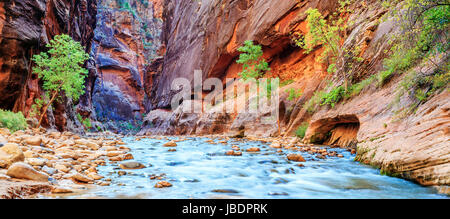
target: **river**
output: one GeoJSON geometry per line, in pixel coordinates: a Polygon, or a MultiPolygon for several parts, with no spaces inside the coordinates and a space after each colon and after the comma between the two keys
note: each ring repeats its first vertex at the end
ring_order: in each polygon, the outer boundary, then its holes
{"type": "Polygon", "coordinates": [[[136,170],[126,170],[126,175],[119,176],[120,169],[117,163],[99,167],[99,174],[111,179],[111,186],[96,186],[79,193],[73,194],[62,198],[126,198],[171,199],[235,198],[242,199],[298,199],[347,198],[354,199],[395,198],[446,198],[433,190],[402,179],[381,175],[379,170],[353,161],[355,157],[347,151],[342,149],[328,149],[344,155],[344,158],[329,158],[325,160],[317,160],[314,155],[303,152],[286,151],[278,154],[277,149],[270,148],[268,143],[256,141],[247,141],[229,140],[226,145],[221,143],[211,144],[206,142],[210,138],[200,138],[188,137],[185,141],[177,142],[176,152],[169,152],[169,148],[162,146],[167,140],[147,139],[136,141],[134,137],[124,138],[136,161],[145,164],[147,168],[136,170]],[[231,150],[232,145],[236,145],[245,150],[251,147],[259,147],[261,152],[253,153],[243,152],[243,156],[226,156],[225,152],[231,150]],[[299,167],[296,162],[288,161],[285,156],[289,153],[300,153],[308,161],[303,163],[304,167],[299,167]],[[161,176],[163,180],[170,182],[174,186],[167,188],[159,189],[153,187],[159,180],[150,180],[151,176],[161,176]]]}

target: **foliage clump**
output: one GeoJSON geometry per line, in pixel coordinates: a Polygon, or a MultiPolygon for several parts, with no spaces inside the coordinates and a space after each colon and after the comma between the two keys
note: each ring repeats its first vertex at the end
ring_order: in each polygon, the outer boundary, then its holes
{"type": "Polygon", "coordinates": [[[25,118],[22,112],[15,113],[7,110],[4,110],[0,109],[0,128],[8,128],[11,132],[15,132],[19,130],[23,130],[27,128],[27,123],[25,118]]]}
{"type": "Polygon", "coordinates": [[[254,45],[253,41],[249,41],[245,41],[244,46],[238,48],[238,51],[241,52],[239,58],[236,62],[243,65],[243,70],[238,74],[242,79],[247,80],[252,78],[257,79],[261,78],[265,73],[270,70],[268,63],[262,57],[263,53],[261,45],[254,45]]]}
{"type": "Polygon", "coordinates": [[[36,64],[32,71],[43,81],[43,88],[47,94],[41,99],[36,101],[35,110],[38,114],[41,113],[38,126],[40,126],[45,115],[48,109],[57,98],[62,98],[62,93],[68,98],[78,101],[79,97],[84,93],[84,84],[88,71],[88,70],[81,66],[89,59],[89,56],[79,42],[74,41],[70,36],[64,34],[58,35],[46,46],[51,49],[47,52],[43,52],[38,55],[34,55],[32,59],[36,64]]]}
{"type": "Polygon", "coordinates": [[[296,136],[301,139],[303,139],[305,136],[307,130],[309,126],[310,125],[306,122],[305,121],[302,125],[297,128],[296,132],[296,136]]]}

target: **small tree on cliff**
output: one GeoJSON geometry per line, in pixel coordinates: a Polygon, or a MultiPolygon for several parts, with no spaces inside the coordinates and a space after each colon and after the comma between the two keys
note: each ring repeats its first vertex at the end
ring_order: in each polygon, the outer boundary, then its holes
{"type": "Polygon", "coordinates": [[[244,45],[237,50],[241,53],[239,58],[236,62],[243,65],[243,70],[239,75],[245,80],[252,78],[258,79],[263,76],[265,72],[270,70],[268,63],[262,58],[263,53],[262,49],[260,45],[254,45],[252,41],[248,40],[249,41],[245,41],[244,45]]]}
{"type": "Polygon", "coordinates": [[[36,63],[36,67],[33,68],[33,70],[43,82],[43,88],[46,92],[49,99],[46,103],[42,105],[44,107],[38,123],[39,128],[48,109],[52,104],[56,98],[63,94],[67,97],[77,101],[84,92],[84,84],[88,71],[81,66],[89,59],[89,55],[84,50],[80,43],[73,40],[70,36],[64,34],[62,35],[58,35],[46,46],[51,49],[47,52],[43,52],[38,55],[34,55],[32,60],[36,63]]]}
{"type": "Polygon", "coordinates": [[[343,18],[336,16],[347,12],[346,6],[349,4],[349,1],[339,1],[340,6],[336,15],[331,17],[332,23],[328,24],[323,15],[316,9],[311,8],[306,11],[307,19],[306,17],[308,32],[303,36],[297,34],[294,40],[298,46],[305,50],[306,55],[311,52],[318,46],[321,45],[323,49],[323,53],[319,58],[321,62],[328,61],[329,65],[327,71],[332,74],[339,72],[344,80],[344,87],[347,92],[349,83],[347,78],[352,74],[354,65],[351,63],[355,62],[359,62],[363,61],[361,57],[358,56],[360,52],[360,48],[356,45],[354,49],[350,50],[343,48],[341,44],[343,40],[347,27],[347,25],[343,18]],[[340,67],[339,71],[336,67],[340,67]]]}

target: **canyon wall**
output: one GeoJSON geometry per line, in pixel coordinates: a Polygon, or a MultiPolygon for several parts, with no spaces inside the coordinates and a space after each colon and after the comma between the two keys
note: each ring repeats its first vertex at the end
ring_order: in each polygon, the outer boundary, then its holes
{"type": "MultiPolygon", "coordinates": [[[[95,0],[1,0],[0,5],[0,90],[3,94],[0,98],[0,105],[2,108],[16,111],[21,111],[27,116],[31,107],[34,103],[34,99],[40,97],[43,93],[37,75],[33,74],[31,69],[33,65],[30,60],[33,55],[45,50],[45,46],[53,36],[64,33],[70,35],[84,46],[87,52],[90,50],[95,24],[95,17],[97,12],[95,0]]],[[[80,125],[75,119],[71,100],[68,100],[63,103],[55,104],[46,117],[44,125],[62,130],[68,127],[74,129],[80,125]]]]}
{"type": "MultiPolygon", "coordinates": [[[[437,185],[445,191],[450,183],[449,156],[449,131],[450,125],[448,109],[449,95],[448,91],[437,94],[411,114],[399,120],[396,112],[409,106],[412,100],[404,97],[393,107],[403,76],[394,77],[388,84],[381,88],[375,85],[366,86],[360,95],[340,103],[333,108],[324,106],[311,113],[306,110],[304,104],[313,96],[314,92],[324,89],[330,81],[336,85],[343,84],[343,79],[326,73],[327,66],[315,59],[322,53],[320,46],[308,55],[291,41],[292,32],[306,33],[307,29],[304,12],[310,7],[317,8],[326,17],[338,9],[338,1],[303,0],[303,1],[291,0],[269,1],[265,0],[241,1],[203,1],[193,2],[178,0],[166,0],[164,7],[163,41],[166,51],[164,58],[154,63],[148,70],[149,77],[145,77],[146,92],[151,95],[147,107],[150,111],[145,120],[141,134],[216,134],[227,133],[231,135],[241,134],[249,136],[293,136],[298,127],[305,123],[310,124],[305,137],[305,142],[315,142],[357,149],[358,153],[357,160],[381,168],[383,172],[415,181],[424,185],[437,185]],[[208,110],[203,109],[202,113],[185,113],[180,108],[171,110],[171,99],[178,92],[171,90],[171,82],[177,78],[186,78],[193,83],[195,70],[201,70],[203,82],[212,77],[219,77],[225,85],[225,78],[237,77],[242,68],[236,61],[239,55],[238,49],[245,40],[252,40],[263,47],[264,55],[272,70],[265,77],[279,77],[282,82],[292,80],[291,84],[280,88],[281,103],[277,106],[272,106],[265,112],[254,114],[243,112],[249,101],[243,100],[235,106],[236,110],[230,113],[221,111],[222,107],[233,104],[227,100],[208,110]],[[277,107],[280,111],[279,123],[265,124],[261,123],[261,117],[277,107]],[[292,88],[302,90],[302,96],[296,100],[289,100],[287,90],[292,88]]],[[[364,61],[355,64],[356,76],[351,80],[354,84],[383,70],[383,59],[387,57],[384,51],[389,48],[389,42],[398,27],[392,20],[381,19],[387,11],[378,0],[355,1],[350,7],[348,13],[339,14],[349,23],[342,48],[350,49],[360,47],[359,57],[364,61]]],[[[211,93],[203,89],[202,97],[211,93]]],[[[200,95],[192,92],[192,97],[200,95]]],[[[237,96],[246,96],[242,93],[237,96]]]]}
{"type": "Polygon", "coordinates": [[[144,100],[147,99],[143,80],[145,69],[157,56],[157,51],[160,47],[160,34],[162,19],[158,17],[160,13],[152,1],[141,1],[135,0],[127,1],[105,0],[98,0],[97,23],[93,40],[91,54],[96,64],[96,69],[93,70],[88,82],[87,95],[78,108],[79,113],[86,117],[107,123],[109,129],[118,129],[113,123],[120,121],[124,122],[142,120],[142,115],[145,111],[144,106],[144,100]]]}

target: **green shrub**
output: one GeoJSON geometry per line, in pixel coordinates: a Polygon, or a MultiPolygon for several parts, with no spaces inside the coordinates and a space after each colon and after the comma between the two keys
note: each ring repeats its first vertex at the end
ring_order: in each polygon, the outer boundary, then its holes
{"type": "Polygon", "coordinates": [[[3,128],[8,128],[11,132],[15,132],[19,130],[23,130],[27,128],[27,123],[25,118],[22,113],[22,112],[15,113],[10,111],[0,109],[0,127],[3,128]]]}
{"type": "Polygon", "coordinates": [[[298,99],[302,94],[302,90],[301,89],[297,89],[291,88],[287,90],[287,91],[289,95],[287,99],[290,101],[294,101],[298,99]]]}
{"type": "Polygon", "coordinates": [[[310,125],[306,122],[305,121],[302,125],[297,128],[296,132],[296,136],[301,139],[303,139],[305,136],[307,130],[309,126],[310,125]]]}
{"type": "Polygon", "coordinates": [[[252,78],[257,79],[263,76],[265,72],[270,70],[268,63],[262,57],[263,53],[261,45],[254,45],[253,42],[248,40],[249,41],[245,41],[244,45],[237,50],[241,53],[238,60],[236,62],[243,65],[243,70],[238,74],[245,80],[252,78]]]}

